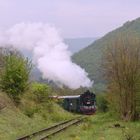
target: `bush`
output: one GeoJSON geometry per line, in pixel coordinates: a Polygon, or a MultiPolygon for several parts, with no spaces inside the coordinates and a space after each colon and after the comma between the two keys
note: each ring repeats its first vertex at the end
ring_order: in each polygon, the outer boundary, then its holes
{"type": "Polygon", "coordinates": [[[31,62],[23,57],[18,53],[10,53],[4,57],[5,61],[5,63],[2,74],[1,75],[1,79],[0,83],[1,89],[7,93],[14,101],[14,102],[18,104],[20,100],[20,95],[24,93],[24,91],[28,88],[29,82],[29,77],[31,70],[32,67],[31,62]]]}
{"type": "Polygon", "coordinates": [[[40,83],[33,83],[32,86],[32,91],[34,95],[34,100],[38,103],[43,103],[48,102],[49,98],[48,98],[51,91],[51,89],[48,85],[40,83]]]}
{"type": "Polygon", "coordinates": [[[22,106],[20,106],[20,108],[26,116],[30,117],[31,119],[34,115],[34,114],[39,112],[40,108],[40,106],[37,106],[34,102],[30,101],[30,102],[25,100],[22,104],[22,106]]]}
{"type": "Polygon", "coordinates": [[[29,107],[24,110],[24,114],[31,118],[33,117],[33,116],[37,111],[37,109],[35,108],[31,108],[29,107]]]}
{"type": "Polygon", "coordinates": [[[103,94],[99,94],[95,97],[97,97],[97,106],[99,111],[102,112],[107,112],[108,110],[108,103],[106,99],[106,96],[103,94]]]}

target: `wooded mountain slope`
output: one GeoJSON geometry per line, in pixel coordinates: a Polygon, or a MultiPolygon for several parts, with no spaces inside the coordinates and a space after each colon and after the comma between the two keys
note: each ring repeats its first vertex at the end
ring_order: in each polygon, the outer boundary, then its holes
{"type": "Polygon", "coordinates": [[[135,35],[136,37],[140,39],[140,18],[138,18],[135,20],[126,22],[122,27],[118,28],[115,30],[111,32],[110,32],[103,37],[97,40],[90,45],[84,49],[73,55],[73,61],[80,65],[83,68],[89,73],[89,77],[93,80],[94,80],[96,86],[100,89],[102,84],[104,85],[105,81],[103,77],[103,70],[101,66],[102,66],[103,60],[103,55],[102,55],[105,49],[108,45],[107,44],[115,39],[118,35],[119,34],[123,34],[123,36],[127,35],[131,36],[135,35]]]}

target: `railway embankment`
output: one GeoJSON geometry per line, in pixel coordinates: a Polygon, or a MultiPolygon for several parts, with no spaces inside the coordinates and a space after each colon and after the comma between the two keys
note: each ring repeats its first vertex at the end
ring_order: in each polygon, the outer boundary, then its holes
{"type": "Polygon", "coordinates": [[[31,100],[31,97],[28,97],[28,93],[23,97],[22,98],[20,105],[16,106],[10,98],[4,93],[0,92],[0,117],[0,139],[3,140],[14,140],[22,136],[41,130],[45,128],[53,125],[58,123],[60,121],[64,121],[70,119],[74,117],[73,115],[69,113],[64,110],[54,102],[44,103],[36,103],[31,100]]]}

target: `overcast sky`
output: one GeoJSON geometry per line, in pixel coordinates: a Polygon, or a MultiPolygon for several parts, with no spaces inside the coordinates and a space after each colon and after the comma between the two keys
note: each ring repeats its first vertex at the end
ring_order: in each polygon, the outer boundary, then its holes
{"type": "Polygon", "coordinates": [[[132,20],[139,17],[140,15],[140,0],[0,0],[0,28],[6,28],[18,23],[23,22],[38,22],[49,23],[54,25],[58,28],[59,28],[61,32],[63,37],[66,38],[71,37],[69,38],[82,37],[97,37],[102,36],[106,33],[120,26],[125,22],[129,20],[132,20]]]}

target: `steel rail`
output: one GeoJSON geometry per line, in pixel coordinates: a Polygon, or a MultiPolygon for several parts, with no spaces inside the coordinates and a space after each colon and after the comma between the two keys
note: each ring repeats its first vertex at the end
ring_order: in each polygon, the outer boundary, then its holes
{"type": "Polygon", "coordinates": [[[39,139],[42,140],[43,140],[51,136],[52,135],[53,135],[60,132],[69,127],[72,125],[76,124],[82,121],[85,117],[80,117],[82,116],[75,118],[62,122],[47,128],[41,130],[28,135],[26,135],[22,137],[15,139],[18,140],[29,140],[34,137],[40,135],[42,133],[46,132],[46,133],[51,130],[58,128],[60,128],[60,129],[57,130],[47,135],[47,133],[45,137],[39,139]],[[64,124],[65,126],[61,128],[61,125],[62,127],[64,124]]]}
{"type": "Polygon", "coordinates": [[[64,126],[64,127],[57,130],[51,133],[40,139],[40,140],[44,140],[62,131],[63,131],[73,125],[80,123],[83,119],[84,118],[80,119],[79,119],[72,123],[67,125],[68,126],[64,126]]]}

